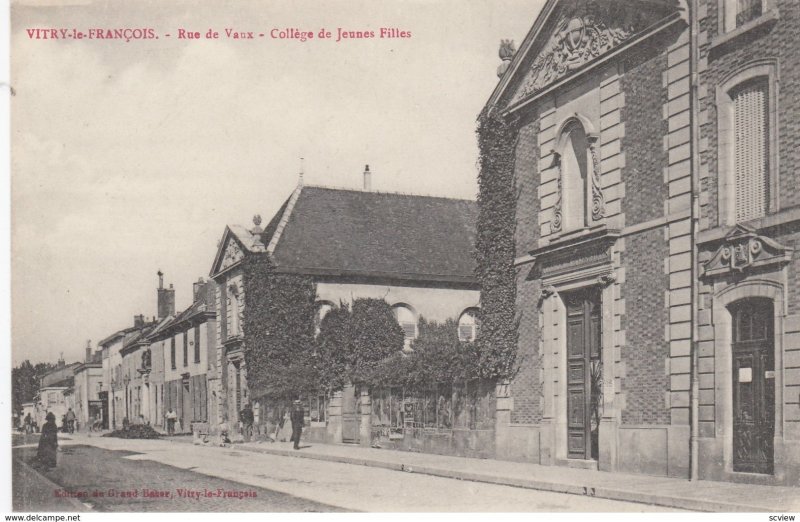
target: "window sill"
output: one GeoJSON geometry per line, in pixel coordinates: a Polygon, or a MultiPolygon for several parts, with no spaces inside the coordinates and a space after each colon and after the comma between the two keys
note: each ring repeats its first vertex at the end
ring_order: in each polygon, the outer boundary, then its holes
{"type": "MultiPolygon", "coordinates": [[[[789,223],[800,221],[800,206],[794,206],[763,217],[741,223],[743,225],[751,227],[757,231],[761,231],[789,223]]],[[[698,237],[698,244],[702,245],[708,243],[723,239],[736,224],[727,224],[700,231],[698,237]]]]}
{"type": "Polygon", "coordinates": [[[768,10],[756,19],[752,20],[737,28],[722,34],[713,37],[711,41],[709,51],[721,49],[737,40],[742,36],[746,34],[751,33],[757,30],[766,30],[780,18],[779,12],[777,8],[773,8],[768,10]]]}

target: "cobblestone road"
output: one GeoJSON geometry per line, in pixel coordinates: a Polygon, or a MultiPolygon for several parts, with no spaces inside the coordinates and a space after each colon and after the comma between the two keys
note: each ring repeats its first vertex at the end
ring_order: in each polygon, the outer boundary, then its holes
{"type": "MultiPolygon", "coordinates": [[[[98,511],[156,511],[227,512],[318,512],[344,511],[338,508],[287,494],[207,476],[148,460],[131,460],[123,458],[134,453],[126,451],[113,451],[87,446],[64,446],[58,457],[58,468],[41,474],[69,492],[86,492],[90,497],[77,499],[98,511]],[[214,495],[227,492],[254,493],[256,497],[203,496],[206,491],[214,495]],[[144,497],[145,490],[162,493],[169,496],[144,497]],[[91,497],[94,491],[102,492],[104,497],[91,497]],[[180,496],[184,489],[188,496],[180,496]],[[198,497],[195,492],[202,492],[198,497]]],[[[75,511],[58,496],[39,481],[32,480],[26,469],[18,465],[14,469],[13,486],[14,510],[42,510],[75,511]]],[[[35,447],[13,449],[14,456],[28,462],[36,453],[35,447]]]]}

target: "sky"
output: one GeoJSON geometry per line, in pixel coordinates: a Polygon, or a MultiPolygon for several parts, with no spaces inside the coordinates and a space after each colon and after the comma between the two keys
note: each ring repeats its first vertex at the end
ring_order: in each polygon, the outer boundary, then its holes
{"type": "Polygon", "coordinates": [[[190,306],[192,282],[207,277],[226,223],[250,226],[256,213],[268,221],[297,184],[303,158],[304,183],[359,189],[365,164],[371,165],[373,190],[475,199],[477,191],[475,119],[496,85],[499,41],[508,37],[520,45],[545,0],[230,0],[218,2],[156,1],[24,0],[11,3],[11,82],[16,95],[11,100],[12,246],[12,365],[25,360],[55,362],[61,353],[68,362],[82,359],[87,340],[92,344],[133,323],[133,315],[156,316],[157,270],[175,287],[177,310],[190,306]],[[158,40],[36,39],[34,29],[103,29],[150,28],[158,40]],[[382,26],[411,32],[411,38],[336,40],[337,30],[378,32],[382,26]],[[332,32],[332,39],[272,39],[272,29],[320,32],[323,28],[332,32]],[[178,31],[218,31],[220,39],[178,39],[178,31]],[[254,33],[255,40],[228,40],[224,29],[254,33]]]}

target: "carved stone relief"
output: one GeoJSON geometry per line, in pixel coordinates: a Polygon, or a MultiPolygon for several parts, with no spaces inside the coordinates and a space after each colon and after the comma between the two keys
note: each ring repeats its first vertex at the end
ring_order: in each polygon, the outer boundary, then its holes
{"type": "Polygon", "coordinates": [[[619,45],[646,26],[641,11],[624,7],[621,2],[600,2],[596,0],[580,0],[574,2],[572,9],[566,9],[557,23],[552,34],[530,67],[528,74],[515,95],[513,103],[541,89],[619,45]]]}

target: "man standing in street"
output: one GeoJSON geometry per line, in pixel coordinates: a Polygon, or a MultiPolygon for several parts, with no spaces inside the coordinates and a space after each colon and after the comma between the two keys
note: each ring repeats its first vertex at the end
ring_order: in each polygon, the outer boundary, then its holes
{"type": "Polygon", "coordinates": [[[240,413],[240,420],[242,423],[242,428],[243,432],[244,442],[250,442],[252,434],[253,425],[254,419],[254,413],[249,403],[246,403],[244,407],[240,413]]]}
{"type": "Polygon", "coordinates": [[[299,445],[304,423],[304,411],[300,400],[295,400],[293,410],[291,414],[292,434],[292,440],[294,443],[294,450],[299,450],[300,449],[299,445]]]}
{"type": "Polygon", "coordinates": [[[170,407],[166,415],[166,419],[168,435],[173,436],[175,428],[175,423],[177,419],[177,414],[170,407]]]}
{"type": "Polygon", "coordinates": [[[73,408],[69,408],[67,414],[66,412],[65,418],[67,426],[67,430],[70,434],[74,433],[75,427],[76,416],[72,409],[73,408]]]}

